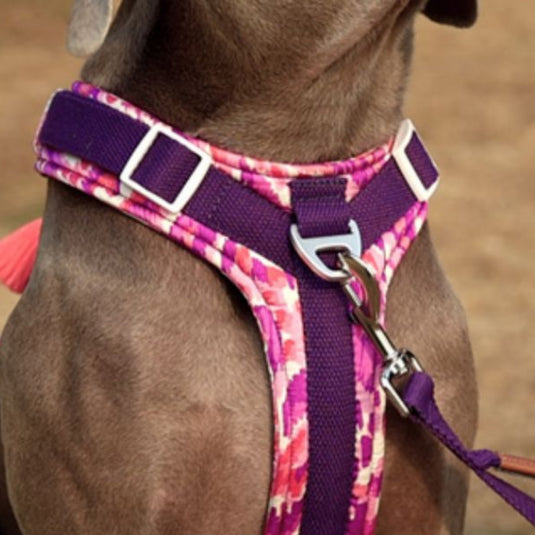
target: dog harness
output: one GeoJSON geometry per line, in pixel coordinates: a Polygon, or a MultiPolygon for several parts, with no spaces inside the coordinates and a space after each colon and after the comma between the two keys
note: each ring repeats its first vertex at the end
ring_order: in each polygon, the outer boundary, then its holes
{"type": "Polygon", "coordinates": [[[266,535],[369,535],[375,531],[384,462],[385,402],[387,396],[402,414],[423,425],[529,520],[535,522],[534,500],[490,473],[492,467],[525,473],[535,473],[535,466],[487,450],[467,451],[439,413],[433,398],[433,383],[412,354],[394,347],[383,328],[387,289],[397,266],[424,224],[427,214],[427,202],[438,185],[438,172],[409,121],[404,121],[395,139],[363,155],[345,161],[306,165],[277,164],[248,158],[218,148],[176,130],[121,99],[89,84],[76,82],[71,91],[56,92],[49,104],[36,138],[37,171],[92,196],[143,223],[207,261],[229,278],[246,298],[261,331],[271,383],[273,414],[273,464],[271,490],[264,530],[266,535]],[[400,375],[411,376],[405,391],[399,394],[392,383],[400,375]]]}

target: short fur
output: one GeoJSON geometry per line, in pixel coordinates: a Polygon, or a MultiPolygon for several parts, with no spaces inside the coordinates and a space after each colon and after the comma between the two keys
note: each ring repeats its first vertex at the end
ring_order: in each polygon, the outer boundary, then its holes
{"type": "MultiPolygon", "coordinates": [[[[29,286],[8,322],[1,344],[0,379],[2,430],[10,498],[21,531],[2,513],[0,531],[9,535],[91,535],[260,534],[269,491],[271,462],[271,414],[269,384],[257,327],[243,299],[218,273],[166,239],[88,197],[54,182],[50,184],[38,261],[29,286]]],[[[410,64],[413,19],[424,3],[419,0],[308,0],[124,0],[104,44],[85,65],[82,77],[116,93],[182,129],[215,143],[253,156],[284,161],[315,161],[348,157],[384,141],[395,132],[402,115],[402,101],[410,64]]],[[[428,229],[424,228],[395,275],[388,298],[387,321],[394,340],[413,349],[436,379],[438,401],[466,444],[472,444],[476,425],[476,393],[470,346],[463,312],[445,278],[433,250],[428,229]]],[[[461,534],[467,488],[466,472],[417,428],[389,413],[384,493],[377,534],[461,534]]]]}

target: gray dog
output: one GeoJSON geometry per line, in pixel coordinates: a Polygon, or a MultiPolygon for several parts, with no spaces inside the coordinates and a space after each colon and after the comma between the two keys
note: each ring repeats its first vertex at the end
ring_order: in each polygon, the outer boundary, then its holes
{"type": "MultiPolygon", "coordinates": [[[[50,184],[38,261],[29,285],[10,319],[2,339],[0,378],[2,431],[5,465],[0,483],[0,532],[7,535],[260,534],[262,530],[271,477],[271,428],[270,393],[261,340],[254,320],[244,301],[219,274],[167,240],[88,197],[54,182],[50,184]]],[[[282,0],[123,0],[113,21],[111,0],[76,0],[70,27],[69,48],[77,54],[91,54],[81,77],[119,95],[185,131],[241,153],[278,161],[319,161],[346,158],[386,141],[396,130],[402,118],[402,102],[410,65],[414,18],[421,11],[436,21],[465,26],[475,22],[475,0],[282,0]]],[[[425,227],[397,272],[389,293],[388,322],[393,338],[422,356],[424,366],[437,379],[439,404],[466,444],[471,445],[476,427],[476,393],[470,346],[463,312],[438,263],[425,227]]],[[[467,491],[467,473],[429,438],[389,413],[384,489],[377,533],[393,535],[461,534],[467,491]]]]}

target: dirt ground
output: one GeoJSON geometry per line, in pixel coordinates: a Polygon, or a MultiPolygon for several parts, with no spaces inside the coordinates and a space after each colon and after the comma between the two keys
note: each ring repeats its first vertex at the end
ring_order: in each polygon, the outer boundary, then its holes
{"type": "MultiPolygon", "coordinates": [[[[535,457],[535,328],[535,265],[535,180],[535,7],[532,2],[505,2],[501,0],[485,0],[478,26],[468,32],[440,27],[422,19],[417,26],[416,54],[406,113],[413,119],[442,170],[442,184],[431,208],[431,222],[440,257],[467,310],[477,364],[481,403],[478,445],[535,457]]],[[[81,62],[69,57],[63,47],[69,0],[1,0],[0,37],[0,237],[41,212],[44,199],[44,181],[32,172],[33,155],[30,143],[42,109],[53,88],[66,86],[75,78],[81,62]]],[[[534,531],[480,483],[473,480],[466,531],[468,535],[520,535],[534,531]]],[[[0,328],[17,299],[0,289],[0,328]]],[[[524,486],[535,495],[535,481],[524,486]]]]}

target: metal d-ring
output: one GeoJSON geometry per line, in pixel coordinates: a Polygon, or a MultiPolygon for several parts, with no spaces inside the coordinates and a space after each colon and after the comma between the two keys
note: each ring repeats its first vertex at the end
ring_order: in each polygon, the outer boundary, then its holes
{"type": "Polygon", "coordinates": [[[362,243],[360,231],[357,223],[353,220],[349,220],[349,233],[337,235],[305,238],[300,234],[298,226],[294,223],[290,228],[290,239],[296,251],[305,264],[318,276],[323,279],[329,281],[343,283],[347,281],[352,275],[344,269],[333,269],[327,266],[318,254],[331,252],[342,253],[352,256],[359,257],[362,251],[362,243]]]}

